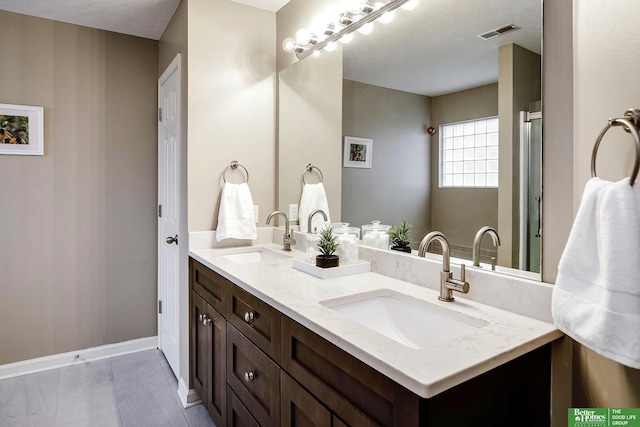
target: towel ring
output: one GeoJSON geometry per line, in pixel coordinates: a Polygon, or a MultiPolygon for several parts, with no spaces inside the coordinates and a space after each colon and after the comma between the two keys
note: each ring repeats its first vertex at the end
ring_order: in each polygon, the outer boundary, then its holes
{"type": "Polygon", "coordinates": [[[633,186],[637,177],[640,167],[640,136],[638,132],[638,128],[640,124],[640,110],[636,109],[630,109],[625,112],[625,118],[610,118],[606,127],[602,130],[597,139],[592,153],[591,162],[591,176],[596,178],[596,159],[599,146],[605,133],[611,128],[615,126],[623,126],[626,132],[631,133],[635,141],[636,151],[634,166],[630,180],[630,185],[633,186]]]}
{"type": "Polygon", "coordinates": [[[223,180],[226,184],[227,181],[225,176],[228,169],[235,170],[239,167],[240,167],[245,170],[246,177],[246,181],[244,182],[248,183],[249,179],[249,173],[247,169],[241,164],[234,160],[227,166],[223,172],[223,180]]]}
{"type": "Polygon", "coordinates": [[[304,184],[306,184],[305,177],[306,174],[312,172],[314,168],[315,169],[317,170],[320,176],[320,182],[323,182],[324,178],[323,179],[323,174],[322,172],[318,167],[311,164],[309,164],[305,167],[305,171],[303,173],[302,180],[304,184]]]}

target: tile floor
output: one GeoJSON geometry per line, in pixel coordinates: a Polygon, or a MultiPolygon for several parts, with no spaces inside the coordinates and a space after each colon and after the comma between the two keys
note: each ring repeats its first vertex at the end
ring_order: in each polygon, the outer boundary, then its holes
{"type": "Polygon", "coordinates": [[[140,352],[8,379],[0,381],[0,426],[5,427],[148,427],[215,427],[206,410],[201,404],[183,410],[177,394],[177,380],[159,349],[140,352]]]}

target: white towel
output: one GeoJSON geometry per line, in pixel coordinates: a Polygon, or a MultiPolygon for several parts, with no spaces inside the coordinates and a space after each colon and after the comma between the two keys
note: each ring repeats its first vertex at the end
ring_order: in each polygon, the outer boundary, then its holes
{"type": "Polygon", "coordinates": [[[309,184],[305,183],[303,186],[302,194],[299,206],[299,210],[298,214],[300,227],[300,231],[304,233],[309,231],[308,228],[308,216],[313,210],[320,209],[326,213],[328,220],[325,222],[321,214],[317,214],[313,217],[312,224],[312,231],[316,228],[321,231],[326,224],[330,223],[330,217],[327,196],[322,182],[315,184],[309,184]]]}
{"type": "Polygon", "coordinates": [[[257,236],[256,220],[254,213],[254,206],[250,190],[247,183],[236,184],[228,182],[224,184],[221,197],[216,234],[217,241],[230,238],[256,240],[257,236]]]}
{"type": "Polygon", "coordinates": [[[640,369],[640,183],[630,187],[628,178],[614,184],[594,177],[586,185],[582,201],[558,267],[559,271],[552,299],[552,314],[556,327],[577,341],[602,355],[632,368],[640,369]]]}

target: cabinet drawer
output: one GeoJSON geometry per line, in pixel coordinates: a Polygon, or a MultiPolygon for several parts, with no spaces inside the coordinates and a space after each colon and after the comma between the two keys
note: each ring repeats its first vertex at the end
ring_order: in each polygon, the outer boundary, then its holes
{"type": "Polygon", "coordinates": [[[191,288],[204,298],[207,302],[225,316],[226,310],[224,307],[225,297],[229,288],[234,285],[228,280],[192,258],[190,258],[190,276],[191,288]]]}
{"type": "Polygon", "coordinates": [[[228,320],[236,327],[263,351],[269,355],[274,361],[279,362],[280,354],[280,313],[276,310],[251,294],[234,285],[230,287],[228,320]]]}
{"type": "Polygon", "coordinates": [[[228,325],[227,332],[227,382],[261,426],[279,426],[280,420],[280,369],[273,361],[236,329],[232,325],[228,325]]]}
{"type": "Polygon", "coordinates": [[[332,427],[332,414],[319,402],[285,372],[281,370],[281,427],[332,427]]]}
{"type": "Polygon", "coordinates": [[[226,426],[231,427],[261,427],[259,425],[229,386],[227,386],[227,419],[226,426]]]}
{"type": "Polygon", "coordinates": [[[329,408],[328,409],[349,425],[356,426],[417,426],[419,421],[419,397],[339,348],[285,316],[282,316],[282,344],[281,367],[329,408]]]}

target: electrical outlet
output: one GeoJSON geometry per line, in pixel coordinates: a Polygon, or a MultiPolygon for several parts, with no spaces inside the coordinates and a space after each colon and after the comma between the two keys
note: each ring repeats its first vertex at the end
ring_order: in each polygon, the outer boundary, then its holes
{"type": "Polygon", "coordinates": [[[259,207],[258,205],[254,205],[254,216],[256,224],[259,222],[259,207]]]}
{"type": "Polygon", "coordinates": [[[289,220],[292,221],[297,221],[298,219],[298,204],[290,204],[289,207],[289,220]]]}

